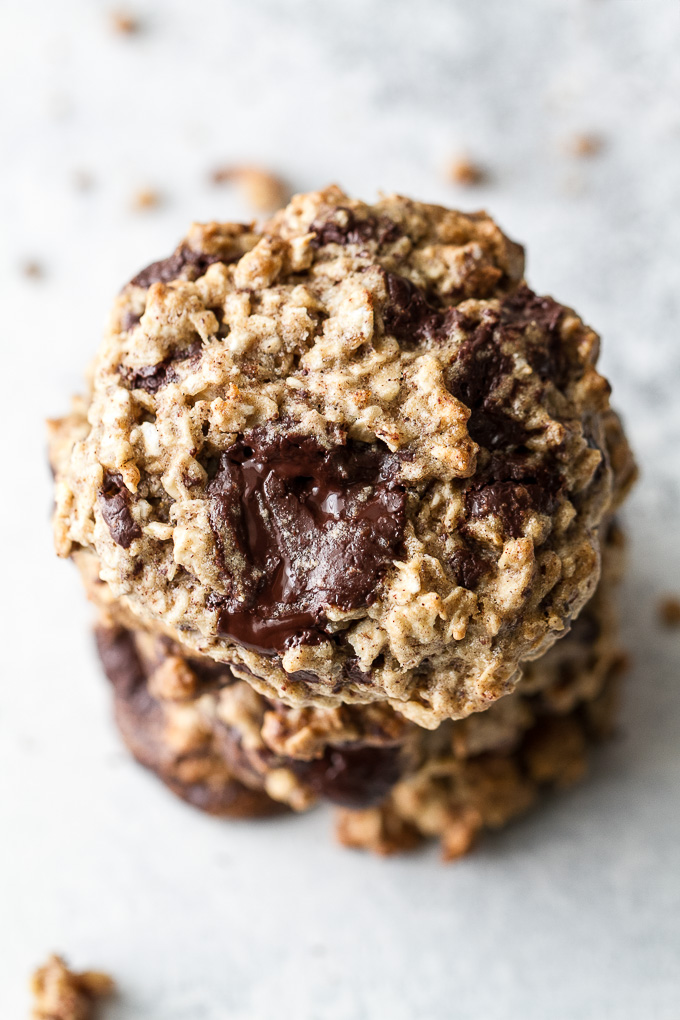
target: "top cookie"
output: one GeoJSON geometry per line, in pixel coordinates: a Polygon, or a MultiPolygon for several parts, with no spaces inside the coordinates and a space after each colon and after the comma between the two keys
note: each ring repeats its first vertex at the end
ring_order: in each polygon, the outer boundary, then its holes
{"type": "Polygon", "coordinates": [[[101,579],[145,625],[165,631],[196,651],[236,666],[259,691],[292,704],[384,701],[426,727],[479,710],[512,688],[522,660],[538,656],[563,632],[592,593],[599,575],[599,527],[615,500],[605,429],[611,424],[607,382],[595,369],[599,339],[572,311],[531,291],[523,281],[523,254],[484,213],[464,214],[393,195],[370,207],[333,188],[297,197],[260,230],[239,224],[194,225],[174,255],[143,270],[122,290],[94,365],[87,419],[77,412],[54,426],[52,457],[57,477],[56,542],[60,555],[91,551],[101,562],[101,579]]]}

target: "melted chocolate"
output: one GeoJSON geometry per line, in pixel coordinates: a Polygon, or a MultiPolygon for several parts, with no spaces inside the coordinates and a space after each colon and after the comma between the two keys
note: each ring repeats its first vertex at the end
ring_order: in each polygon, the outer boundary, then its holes
{"type": "Polygon", "coordinates": [[[132,541],[142,535],[141,529],[132,516],[129,506],[129,493],[123,482],[121,474],[106,472],[104,476],[103,484],[98,496],[98,500],[102,516],[114,541],[123,548],[129,548],[132,541]]]}
{"type": "Polygon", "coordinates": [[[210,518],[228,590],[226,595],[212,596],[211,605],[218,609],[217,630],[248,648],[266,654],[275,654],[295,642],[321,640],[326,607],[335,605],[347,611],[372,603],[377,585],[403,538],[405,491],[394,481],[398,460],[381,444],[352,443],[327,450],[316,439],[277,434],[259,427],[222,455],[217,472],[209,484],[210,518]]]}
{"type": "Polygon", "coordinates": [[[400,748],[394,746],[382,747],[360,746],[356,747],[348,746],[341,748],[329,748],[322,758],[309,762],[298,762],[287,759],[290,768],[318,795],[340,805],[356,808],[367,807],[380,803],[402,776],[403,770],[400,748]]]}
{"type": "Polygon", "coordinates": [[[373,240],[377,241],[379,245],[396,241],[403,235],[398,225],[387,217],[369,216],[360,220],[352,210],[346,207],[338,207],[329,218],[323,221],[316,221],[309,227],[316,235],[312,242],[313,247],[321,247],[331,243],[340,245],[355,244],[362,244],[373,240]]]}

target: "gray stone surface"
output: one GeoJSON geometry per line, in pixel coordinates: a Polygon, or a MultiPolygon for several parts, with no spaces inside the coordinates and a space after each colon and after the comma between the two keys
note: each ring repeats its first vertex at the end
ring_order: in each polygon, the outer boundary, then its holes
{"type": "Polygon", "coordinates": [[[23,976],[52,949],[63,950],[76,965],[111,968],[125,993],[106,1015],[116,1020],[264,1020],[271,1018],[469,1020],[676,1020],[680,1013],[679,634],[661,631],[654,612],[659,594],[680,590],[680,335],[680,7],[676,0],[419,0],[296,0],[131,1],[144,29],[129,38],[109,31],[109,4],[87,0],[6,0],[0,8],[0,161],[4,496],[2,506],[5,649],[0,727],[0,1016],[18,1020],[28,1012],[23,976]],[[484,204],[529,251],[529,277],[535,287],[573,305],[604,335],[604,362],[642,464],[642,479],[624,517],[633,539],[624,603],[626,634],[634,657],[620,737],[599,754],[590,783],[560,798],[453,867],[441,868],[434,852],[385,862],[339,850],[330,841],[328,815],[256,824],[219,824],[177,803],[127,759],[111,726],[107,691],[96,666],[87,629],[89,616],[72,569],[53,559],[47,522],[50,500],[41,417],[61,413],[96,345],[113,291],[141,265],[171,250],[190,219],[248,216],[236,191],[209,187],[207,173],[221,161],[258,161],[284,172],[297,190],[336,180],[365,197],[382,187],[470,208],[484,204]],[[470,191],[447,183],[443,169],[457,151],[467,151],[489,168],[489,184],[470,191]],[[565,155],[564,142],[583,131],[602,135],[603,151],[589,160],[565,155]],[[166,196],[160,209],[133,213],[131,196],[147,184],[166,196]],[[27,279],[19,269],[27,259],[44,265],[43,279],[27,279]],[[74,188],[76,170],[92,174],[91,190],[74,188]]]}

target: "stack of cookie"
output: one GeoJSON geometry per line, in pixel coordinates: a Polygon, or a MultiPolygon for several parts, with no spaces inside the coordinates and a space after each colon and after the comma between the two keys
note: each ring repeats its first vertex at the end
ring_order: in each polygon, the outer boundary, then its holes
{"type": "Polygon", "coordinates": [[[174,255],[143,270],[122,290],[94,365],[89,396],[51,426],[51,458],[56,480],[55,539],[59,555],[72,557],[100,614],[97,646],[114,691],[117,723],[132,753],[183,798],[211,813],[245,817],[284,809],[305,810],[322,798],[341,805],[337,831],[344,843],[386,853],[437,835],[447,857],[463,854],[484,827],[498,827],[530,806],[544,786],[571,783],[584,772],[586,744],[609,730],[623,658],[617,646],[613,593],[620,570],[622,538],[613,518],[635,475],[634,465],[604,378],[595,370],[599,339],[571,310],[532,292],[524,281],[523,252],[483,213],[468,215],[394,196],[369,207],[334,188],[296,197],[260,230],[238,223],[194,225],[174,255]]]}

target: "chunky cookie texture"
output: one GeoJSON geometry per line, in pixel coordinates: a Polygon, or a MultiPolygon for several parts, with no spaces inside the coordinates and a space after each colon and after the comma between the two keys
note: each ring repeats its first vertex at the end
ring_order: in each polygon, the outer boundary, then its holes
{"type": "Polygon", "coordinates": [[[587,744],[604,733],[613,716],[618,679],[625,661],[618,647],[613,595],[620,571],[621,536],[610,527],[605,552],[605,570],[597,591],[568,634],[540,659],[528,664],[516,690],[481,713],[456,721],[445,720],[435,731],[420,728],[383,703],[327,708],[291,708],[261,696],[229,666],[195,656],[166,637],[129,627],[116,602],[106,607],[103,585],[98,642],[103,665],[113,686],[117,722],[129,747],[141,763],[154,770],[174,792],[194,805],[217,814],[250,816],[287,806],[299,812],[324,799],[343,808],[337,827],[341,841],[383,853],[406,848],[425,836],[440,836],[447,857],[467,851],[482,828],[501,826],[533,804],[543,786],[564,785],[581,778],[585,770],[587,744]]]}
{"type": "MultiPolygon", "coordinates": [[[[393,195],[370,207],[333,188],[297,197],[261,229],[237,224],[196,224],[174,254],[137,274],[116,300],[108,332],[96,358],[88,400],[53,428],[52,459],[56,475],[55,538],[61,556],[92,554],[101,565],[101,580],[143,628],[156,628],[196,654],[239,667],[262,695],[296,706],[385,703],[424,727],[483,709],[515,686],[522,662],[540,655],[568,628],[595,588],[600,570],[600,524],[614,507],[609,386],[595,369],[599,340],[571,309],[533,293],[523,279],[523,254],[484,213],[468,215],[393,195]]],[[[615,456],[631,464],[625,440],[618,429],[615,456]]]]}

